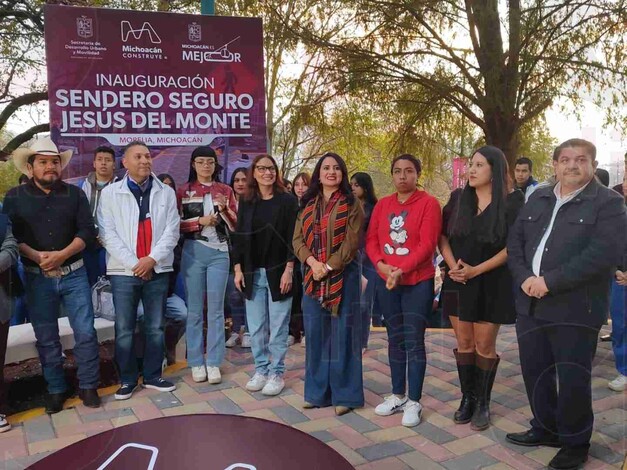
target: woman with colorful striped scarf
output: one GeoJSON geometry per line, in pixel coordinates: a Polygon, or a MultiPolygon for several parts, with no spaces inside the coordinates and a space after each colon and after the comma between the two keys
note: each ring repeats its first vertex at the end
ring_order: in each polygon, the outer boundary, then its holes
{"type": "Polygon", "coordinates": [[[301,209],[295,227],[293,245],[295,254],[304,266],[304,284],[303,315],[306,336],[305,408],[335,406],[336,415],[342,415],[364,404],[361,349],[361,324],[359,294],[359,270],[355,259],[359,245],[359,240],[364,214],[360,203],[352,194],[346,165],[341,157],[333,153],[325,153],[318,162],[313,173],[310,187],[301,200],[301,209]]]}

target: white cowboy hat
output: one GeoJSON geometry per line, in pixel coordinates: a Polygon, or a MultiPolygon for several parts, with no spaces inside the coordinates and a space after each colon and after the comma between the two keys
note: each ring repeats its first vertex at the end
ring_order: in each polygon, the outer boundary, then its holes
{"type": "Polygon", "coordinates": [[[33,155],[56,156],[60,156],[62,169],[66,167],[72,156],[73,150],[67,150],[63,152],[59,152],[58,148],[49,137],[42,137],[34,140],[28,148],[19,148],[13,151],[12,156],[15,167],[22,173],[30,176],[27,166],[28,159],[33,155]]]}

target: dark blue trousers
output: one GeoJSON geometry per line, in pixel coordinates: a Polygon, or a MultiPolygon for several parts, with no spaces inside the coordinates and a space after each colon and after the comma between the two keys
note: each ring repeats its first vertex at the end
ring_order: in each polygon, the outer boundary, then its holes
{"type": "Polygon", "coordinates": [[[426,368],[426,355],[424,337],[429,315],[432,309],[434,293],[434,279],[425,280],[415,285],[401,285],[390,291],[386,287],[384,281],[380,277],[377,281],[377,294],[378,303],[383,313],[384,320],[388,335],[388,351],[391,374],[393,393],[399,395],[404,395],[408,384],[408,398],[414,401],[419,401],[421,397],[426,368]]]}
{"type": "Polygon", "coordinates": [[[361,332],[361,317],[359,291],[359,268],[354,262],[345,268],[341,302],[338,317],[332,317],[331,312],[323,308],[317,299],[304,295],[303,302],[303,312],[306,340],[305,401],[317,406],[344,406],[352,408],[362,407],[364,402],[361,349],[362,345],[361,332]]]}
{"type": "Polygon", "coordinates": [[[594,420],[592,406],[591,379],[592,362],[596,352],[599,328],[575,324],[557,323],[542,320],[526,315],[518,315],[516,328],[519,346],[521,365],[526,390],[533,415],[531,426],[540,432],[556,435],[562,445],[573,446],[589,444],[592,433],[594,420]]]}

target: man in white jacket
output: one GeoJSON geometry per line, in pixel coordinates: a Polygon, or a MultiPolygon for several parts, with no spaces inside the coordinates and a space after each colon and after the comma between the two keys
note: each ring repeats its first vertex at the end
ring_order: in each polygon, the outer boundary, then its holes
{"type": "Polygon", "coordinates": [[[165,392],[173,391],[176,387],[161,377],[161,366],[164,355],[164,317],[168,286],[168,273],[173,270],[173,250],[179,239],[179,215],[174,191],[152,174],[152,160],[150,151],[144,143],[137,141],[128,144],[124,150],[123,163],[127,173],[122,180],[109,185],[102,192],[98,213],[100,236],[107,252],[107,273],[110,277],[116,314],[115,331],[115,357],[121,377],[121,385],[114,397],[119,400],[129,399],[137,387],[138,373],[133,340],[138,306],[140,299],[144,307],[144,329],[145,340],[143,370],[143,386],[165,392]]]}

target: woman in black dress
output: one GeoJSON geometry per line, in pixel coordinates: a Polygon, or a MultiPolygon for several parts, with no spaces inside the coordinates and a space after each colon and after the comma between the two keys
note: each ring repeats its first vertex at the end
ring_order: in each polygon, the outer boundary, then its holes
{"type": "Polygon", "coordinates": [[[496,338],[501,324],[513,324],[515,320],[512,280],[506,264],[507,257],[506,246],[507,233],[524,202],[524,195],[519,190],[511,191],[506,158],[501,150],[492,146],[483,146],[472,155],[468,172],[469,180],[464,189],[453,194],[443,211],[443,230],[439,247],[448,268],[442,289],[443,314],[449,315],[456,336],[458,348],[454,349],[463,397],[460,406],[454,416],[454,421],[459,424],[471,422],[471,427],[476,430],[486,429],[489,425],[489,400],[500,357],[496,353],[496,338]]]}

